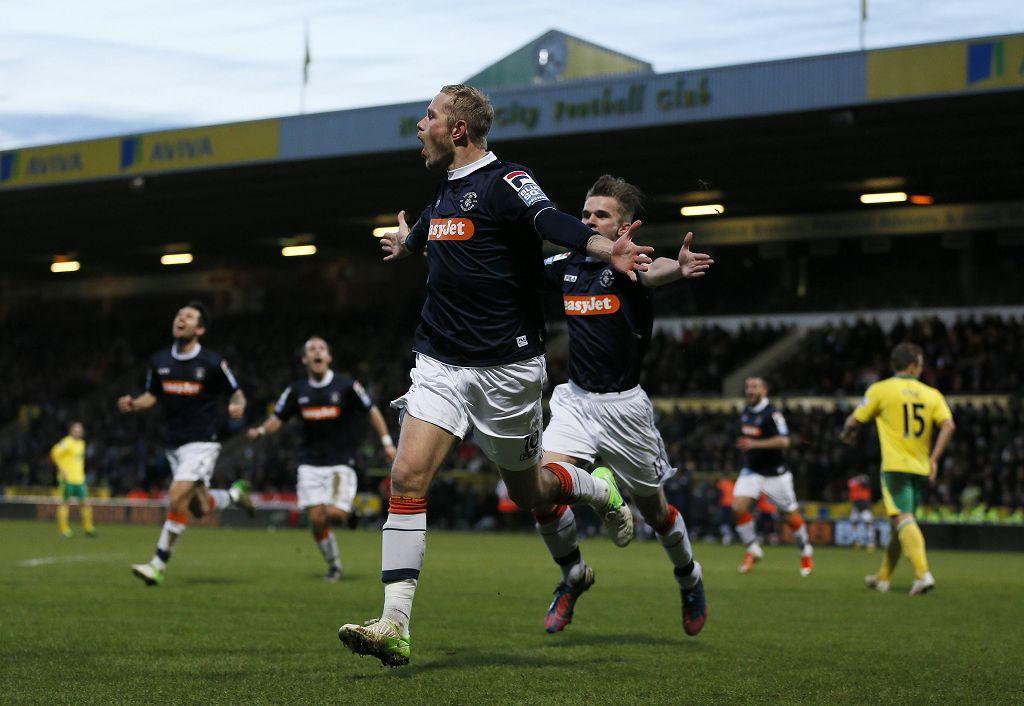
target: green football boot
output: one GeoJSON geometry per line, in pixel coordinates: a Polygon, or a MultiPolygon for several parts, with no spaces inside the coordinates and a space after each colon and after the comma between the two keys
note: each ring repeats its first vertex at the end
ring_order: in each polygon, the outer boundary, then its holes
{"type": "Polygon", "coordinates": [[[161,585],[164,580],[164,573],[151,564],[147,563],[145,564],[138,564],[132,565],[132,570],[133,574],[145,582],[147,586],[161,585]]]}
{"type": "Polygon", "coordinates": [[[379,659],[385,666],[394,667],[403,666],[409,664],[411,649],[411,637],[407,634],[402,637],[396,624],[390,620],[383,618],[369,621],[365,625],[345,624],[339,630],[338,634],[340,641],[353,652],[360,655],[370,655],[379,659]]]}
{"type": "Polygon", "coordinates": [[[250,496],[250,490],[248,482],[244,480],[237,480],[229,487],[229,492],[235,505],[244,510],[250,518],[255,517],[255,508],[250,496]]]}
{"type": "Polygon", "coordinates": [[[603,508],[597,508],[606,529],[615,544],[620,547],[626,547],[634,537],[634,530],[632,513],[620,494],[615,477],[610,469],[602,466],[592,472],[593,477],[600,479],[608,485],[610,492],[608,501],[603,508]]]}

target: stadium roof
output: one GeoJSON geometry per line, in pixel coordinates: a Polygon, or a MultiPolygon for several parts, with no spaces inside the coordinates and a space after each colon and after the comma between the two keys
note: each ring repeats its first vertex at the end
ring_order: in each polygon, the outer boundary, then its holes
{"type": "MultiPolygon", "coordinates": [[[[856,197],[869,190],[901,190],[932,195],[937,206],[917,208],[913,221],[930,220],[938,226],[956,216],[965,228],[1024,225],[1024,211],[1014,206],[1024,193],[1024,35],[1003,36],[673,73],[594,78],[491,92],[497,115],[490,141],[499,155],[530,165],[551,197],[572,211],[590,182],[602,172],[618,173],[641,185],[650,196],[647,222],[680,229],[679,205],[709,200],[727,204],[726,218],[704,222],[709,229],[726,228],[739,217],[841,214],[862,208],[856,197]],[[997,218],[987,211],[950,216],[948,204],[1010,203],[997,218]]],[[[238,257],[240,242],[254,258],[260,245],[303,232],[348,248],[353,236],[365,243],[369,227],[383,224],[401,207],[417,213],[433,188],[433,177],[424,173],[414,130],[424,102],[153,133],[0,152],[0,227],[6,250],[4,271],[23,270],[27,257],[43,262],[62,250],[138,253],[183,240],[238,257]]],[[[769,223],[749,228],[755,239],[795,231],[769,223]]],[[[869,227],[847,220],[835,233],[869,227]]]]}

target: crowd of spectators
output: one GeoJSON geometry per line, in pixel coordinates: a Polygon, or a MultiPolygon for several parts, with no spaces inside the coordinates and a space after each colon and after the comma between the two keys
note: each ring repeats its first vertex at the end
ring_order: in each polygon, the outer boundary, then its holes
{"type": "Polygon", "coordinates": [[[779,388],[790,394],[860,394],[872,383],[889,375],[889,353],[896,344],[907,340],[922,346],[925,356],[925,369],[921,380],[949,394],[978,393],[1024,393],[1024,321],[1019,317],[990,316],[962,317],[948,324],[938,317],[920,318],[907,322],[901,320],[886,330],[875,320],[862,320],[812,329],[801,344],[798,353],[773,372],[772,376],[779,388]]]}
{"type": "MultiPolygon", "coordinates": [[[[54,475],[46,455],[73,419],[83,419],[87,428],[89,481],[115,494],[163,488],[169,472],[161,443],[159,412],[125,416],[115,410],[116,395],[140,391],[148,355],[169,342],[171,318],[180,302],[178,297],[105,311],[82,304],[38,316],[10,314],[0,326],[6,345],[0,352],[8,394],[0,405],[0,485],[49,485],[54,475]]],[[[1024,505],[1024,422],[1019,397],[1024,359],[1024,323],[1015,317],[962,318],[948,324],[934,317],[884,328],[872,320],[812,329],[797,354],[769,376],[784,396],[860,394],[867,385],[887,374],[888,350],[903,339],[920,343],[927,353],[924,380],[949,394],[969,392],[1009,392],[1010,405],[967,404],[956,407],[958,433],[944,463],[942,479],[928,500],[957,508],[970,501],[1013,508],[1024,505]]],[[[286,385],[303,374],[299,360],[303,341],[315,332],[331,342],[336,368],[363,381],[397,434],[397,420],[386,403],[405,391],[412,362],[411,337],[418,316],[415,306],[389,311],[386,322],[358,313],[344,315],[308,307],[278,314],[216,313],[204,344],[226,354],[251,401],[246,421],[224,426],[225,449],[218,472],[224,481],[243,475],[264,493],[293,489],[297,437],[293,426],[276,436],[249,443],[240,435],[245,426],[262,420],[286,385]]],[[[653,397],[717,396],[725,375],[789,331],[786,327],[751,324],[732,331],[717,326],[687,327],[679,337],[660,329],[652,341],[642,383],[653,397]]],[[[734,446],[736,413],[679,407],[658,419],[672,459],[682,469],[668,489],[693,514],[696,527],[714,515],[716,479],[737,473],[741,460],[734,446]]],[[[785,407],[795,441],[788,458],[804,500],[842,501],[847,477],[859,472],[877,473],[878,449],[870,427],[854,449],[838,443],[838,431],[848,410],[841,401],[835,409],[785,407]]],[[[475,526],[500,517],[496,487],[474,479],[494,471],[470,438],[452,453],[434,491],[445,509],[437,520],[452,526],[475,526]]],[[[357,452],[357,465],[368,470],[387,466],[376,439],[370,433],[357,452]]],[[[552,356],[549,385],[564,381],[564,361],[552,356]]],[[[378,492],[381,475],[367,474],[363,490],[378,492]]]]}

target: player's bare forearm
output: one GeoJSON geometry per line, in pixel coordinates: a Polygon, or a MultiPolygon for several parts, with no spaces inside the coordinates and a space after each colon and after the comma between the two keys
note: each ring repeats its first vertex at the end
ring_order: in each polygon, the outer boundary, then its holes
{"type": "Polygon", "coordinates": [[[380,439],[383,448],[390,461],[393,460],[396,451],[393,440],[389,433],[386,422],[378,407],[375,405],[371,407],[369,414],[370,423],[380,439]]]}
{"type": "Polygon", "coordinates": [[[275,414],[271,414],[263,423],[248,430],[247,435],[249,439],[255,439],[264,436],[273,434],[278,432],[282,426],[282,422],[275,414]]]}
{"type": "Polygon", "coordinates": [[[228,407],[229,415],[235,419],[240,419],[244,414],[247,402],[245,395],[241,389],[236,389],[229,400],[228,407]]]}
{"type": "Polygon", "coordinates": [[[682,272],[678,262],[670,258],[660,257],[652,262],[646,272],[642,272],[639,276],[641,282],[644,286],[652,288],[661,286],[675,282],[683,278],[682,272]]]}
{"type": "Polygon", "coordinates": [[[942,455],[945,451],[950,441],[955,430],[955,423],[951,420],[946,420],[941,426],[932,451],[931,458],[932,463],[936,465],[942,455]]]}
{"type": "Polygon", "coordinates": [[[773,450],[788,449],[790,445],[790,438],[787,436],[776,436],[769,439],[757,440],[751,440],[750,448],[754,449],[769,450],[773,450]]]}
{"type": "Polygon", "coordinates": [[[155,405],[157,401],[157,397],[148,391],[136,397],[129,395],[122,396],[118,401],[118,407],[121,412],[126,413],[131,413],[143,411],[155,405]]]}
{"type": "Polygon", "coordinates": [[[844,443],[849,444],[853,442],[860,426],[860,422],[851,414],[846,419],[840,435],[840,440],[844,443]]]}

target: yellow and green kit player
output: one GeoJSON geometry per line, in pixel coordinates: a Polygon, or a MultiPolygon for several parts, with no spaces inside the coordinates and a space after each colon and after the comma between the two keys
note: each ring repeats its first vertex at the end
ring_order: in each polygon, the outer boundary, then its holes
{"type": "Polygon", "coordinates": [[[880,441],[882,458],[881,471],[883,501],[893,527],[880,572],[864,578],[868,587],[883,592],[889,591],[890,577],[902,551],[911,561],[916,575],[909,595],[923,594],[935,587],[935,580],[928,567],[924,537],[914,517],[927,483],[935,484],[939,461],[949,442],[955,429],[950,408],[939,391],[918,381],[923,368],[923,352],[919,345],[902,342],[893,349],[890,362],[896,375],[870,385],[862,402],[846,420],[841,439],[851,444],[860,425],[875,419],[880,441]],[[931,442],[935,428],[939,430],[933,447],[931,442]]]}
{"type": "Polygon", "coordinates": [[[84,428],[82,424],[76,421],[69,426],[69,434],[51,448],[50,455],[58,470],[58,480],[61,492],[61,502],[57,512],[58,523],[61,534],[66,537],[72,537],[72,532],[69,525],[69,498],[78,498],[83,528],[88,536],[95,536],[91,507],[89,503],[85,474],[85,451],[84,428]]]}

